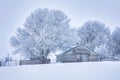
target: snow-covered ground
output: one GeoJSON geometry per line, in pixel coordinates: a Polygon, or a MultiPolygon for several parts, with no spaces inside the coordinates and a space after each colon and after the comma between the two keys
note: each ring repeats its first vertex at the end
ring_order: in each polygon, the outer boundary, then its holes
{"type": "Polygon", "coordinates": [[[69,63],[61,64],[63,63],[55,64],[50,64],[36,65],[18,66],[4,67],[0,67],[0,80],[120,80],[120,62],[82,62],[80,63],[69,63]]]}

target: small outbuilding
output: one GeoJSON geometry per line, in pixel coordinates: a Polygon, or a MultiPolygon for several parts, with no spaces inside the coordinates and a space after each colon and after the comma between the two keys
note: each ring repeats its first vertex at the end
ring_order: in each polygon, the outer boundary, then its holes
{"type": "Polygon", "coordinates": [[[61,63],[68,62],[82,62],[95,61],[99,61],[100,59],[99,55],[95,52],[84,46],[77,46],[70,49],[71,50],[66,51],[63,53],[59,55],[57,55],[56,59],[57,57],[57,62],[63,62],[61,63]]]}

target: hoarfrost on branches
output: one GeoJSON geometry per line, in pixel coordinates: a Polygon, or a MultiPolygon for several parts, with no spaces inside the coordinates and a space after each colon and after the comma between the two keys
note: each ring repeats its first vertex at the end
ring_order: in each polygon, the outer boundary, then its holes
{"type": "Polygon", "coordinates": [[[104,24],[97,21],[89,21],[87,22],[81,27],[80,28],[78,31],[78,34],[81,39],[80,44],[90,47],[93,51],[95,47],[100,45],[103,44],[104,44],[108,41],[105,41],[109,39],[110,30],[109,32],[109,30],[104,24]]]}
{"type": "Polygon", "coordinates": [[[56,10],[40,9],[38,9],[30,15],[26,20],[25,25],[24,23],[24,28],[18,28],[18,30],[16,36],[12,37],[10,41],[12,46],[14,47],[15,52],[20,53],[30,58],[32,56],[34,56],[47,57],[47,56],[51,51],[57,49],[55,48],[66,46],[66,48],[68,44],[66,43],[70,42],[71,38],[70,33],[71,35],[72,31],[69,27],[69,19],[63,12],[56,10]]]}

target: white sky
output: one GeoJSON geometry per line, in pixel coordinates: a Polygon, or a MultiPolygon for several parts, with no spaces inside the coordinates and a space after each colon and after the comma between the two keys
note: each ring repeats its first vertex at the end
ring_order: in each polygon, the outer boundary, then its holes
{"type": "Polygon", "coordinates": [[[9,42],[9,38],[15,33],[17,28],[22,26],[24,23],[27,16],[29,16],[30,13],[34,11],[34,9],[41,8],[59,9],[68,15],[71,20],[70,24],[74,27],[78,27],[82,25],[85,22],[89,20],[98,20],[102,22],[106,23],[107,26],[111,28],[109,29],[113,29],[117,26],[120,26],[120,0],[0,0],[0,57],[3,57],[7,55],[7,53],[11,53],[11,50],[9,42]]]}

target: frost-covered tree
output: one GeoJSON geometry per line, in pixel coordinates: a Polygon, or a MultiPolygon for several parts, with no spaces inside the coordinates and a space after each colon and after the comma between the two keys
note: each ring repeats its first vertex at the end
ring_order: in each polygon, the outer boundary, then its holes
{"type": "Polygon", "coordinates": [[[94,51],[100,55],[101,59],[101,60],[106,58],[107,57],[111,55],[109,49],[109,47],[105,44],[101,44],[103,45],[96,46],[94,50],[94,51]]]}
{"type": "Polygon", "coordinates": [[[113,32],[111,36],[110,44],[110,48],[113,54],[113,56],[120,55],[120,28],[117,27],[113,32]]]}
{"type": "Polygon", "coordinates": [[[67,40],[65,44],[61,46],[62,50],[65,51],[70,49],[71,48],[75,47],[78,43],[79,41],[80,43],[80,39],[77,32],[77,29],[70,29],[69,33],[67,34],[69,39],[67,40]]]}
{"type": "Polygon", "coordinates": [[[109,37],[110,31],[109,30],[104,24],[97,21],[90,21],[86,22],[83,26],[82,25],[78,31],[78,34],[81,39],[80,44],[87,46],[94,50],[95,47],[100,45],[103,44],[104,44],[108,41],[106,40],[110,40],[108,39],[109,37]]]}
{"type": "MultiPolygon", "coordinates": [[[[69,19],[63,12],[56,10],[41,9],[37,9],[27,18],[25,24],[24,23],[24,28],[18,28],[16,35],[17,36],[13,36],[10,40],[11,45],[14,47],[14,51],[15,53],[19,53],[24,55],[29,58],[39,56],[39,58],[43,57],[47,58],[47,55],[52,51],[59,47],[59,48],[67,46],[66,47],[69,45],[66,43],[70,42],[71,38],[72,31],[69,27],[69,19]]],[[[71,44],[73,43],[72,41],[71,44]]]]}

